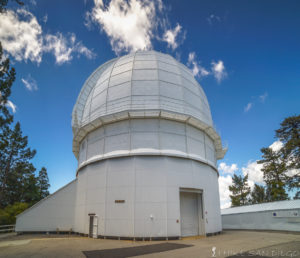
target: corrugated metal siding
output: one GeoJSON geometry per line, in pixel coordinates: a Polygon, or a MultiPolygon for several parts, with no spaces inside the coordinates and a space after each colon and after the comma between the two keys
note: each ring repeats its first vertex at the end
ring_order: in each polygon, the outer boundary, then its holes
{"type": "Polygon", "coordinates": [[[220,210],[222,215],[235,214],[242,213],[257,212],[273,210],[282,210],[295,209],[299,209],[300,207],[300,200],[287,200],[285,201],[281,201],[266,203],[251,205],[242,206],[238,207],[224,209],[220,210]]]}

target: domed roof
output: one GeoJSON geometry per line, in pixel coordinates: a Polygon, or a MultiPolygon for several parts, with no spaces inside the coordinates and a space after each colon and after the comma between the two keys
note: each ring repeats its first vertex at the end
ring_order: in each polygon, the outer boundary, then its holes
{"type": "Polygon", "coordinates": [[[170,56],[154,51],[138,51],[128,55],[110,60],[95,70],[85,83],[80,93],[73,110],[72,119],[72,126],[74,135],[73,150],[77,157],[79,142],[89,130],[90,131],[104,123],[126,118],[123,116],[132,117],[155,117],[162,114],[169,116],[182,121],[189,119],[193,120],[204,128],[211,128],[214,132],[210,109],[205,93],[188,68],[170,56]]]}

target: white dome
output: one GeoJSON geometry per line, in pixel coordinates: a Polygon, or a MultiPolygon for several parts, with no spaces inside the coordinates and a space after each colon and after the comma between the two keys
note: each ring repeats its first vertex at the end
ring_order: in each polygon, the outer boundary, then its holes
{"type": "MultiPolygon", "coordinates": [[[[217,134],[214,129],[209,106],[205,93],[188,68],[170,56],[165,54],[153,51],[137,51],[137,52],[118,58],[113,59],[97,68],[84,84],[73,110],[72,119],[72,125],[74,136],[73,147],[73,151],[77,157],[80,140],[89,132],[103,124],[132,117],[156,117],[158,116],[187,122],[202,129],[210,129],[210,133],[214,140],[219,140],[219,146],[221,142],[217,134]]],[[[218,147],[222,149],[222,145],[218,147]]]]}

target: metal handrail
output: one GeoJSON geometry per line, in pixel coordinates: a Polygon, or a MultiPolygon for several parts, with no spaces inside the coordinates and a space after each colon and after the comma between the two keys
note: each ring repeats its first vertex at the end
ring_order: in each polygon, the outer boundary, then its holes
{"type": "Polygon", "coordinates": [[[15,230],[15,225],[14,224],[12,225],[1,225],[0,228],[3,228],[1,229],[0,229],[0,233],[3,232],[14,232],[15,230]]]}
{"type": "Polygon", "coordinates": [[[9,227],[15,226],[15,224],[10,224],[12,225],[0,225],[0,228],[9,227]]]}

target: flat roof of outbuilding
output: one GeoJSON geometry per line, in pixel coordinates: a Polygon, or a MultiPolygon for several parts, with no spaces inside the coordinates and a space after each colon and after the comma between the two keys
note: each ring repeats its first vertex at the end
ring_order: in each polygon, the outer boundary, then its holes
{"type": "Polygon", "coordinates": [[[237,207],[222,209],[221,211],[221,215],[225,215],[242,213],[257,212],[265,211],[278,210],[279,210],[300,209],[300,200],[287,200],[283,201],[280,201],[265,203],[250,205],[241,206],[237,207]]]}

